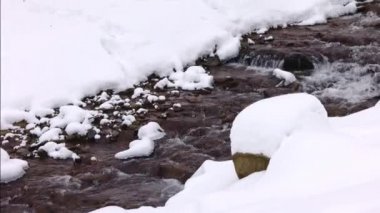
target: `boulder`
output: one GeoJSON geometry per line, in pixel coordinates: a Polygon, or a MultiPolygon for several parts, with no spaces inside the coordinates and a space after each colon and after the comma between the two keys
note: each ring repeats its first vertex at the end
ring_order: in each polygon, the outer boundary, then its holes
{"type": "Polygon", "coordinates": [[[267,167],[269,163],[269,158],[263,155],[252,154],[246,153],[235,153],[232,157],[233,162],[234,164],[235,170],[239,178],[240,179],[241,179],[255,172],[266,170],[267,167]]]}

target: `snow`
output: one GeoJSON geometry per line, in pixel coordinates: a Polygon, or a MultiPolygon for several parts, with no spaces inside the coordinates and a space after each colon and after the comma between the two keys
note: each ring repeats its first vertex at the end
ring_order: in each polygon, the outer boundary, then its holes
{"type": "Polygon", "coordinates": [[[95,112],[89,111],[81,108],[77,106],[62,106],[59,111],[61,112],[55,117],[50,120],[50,126],[53,127],[65,128],[67,125],[73,122],[84,123],[89,123],[91,118],[97,113],[95,112]]]}
{"type": "Polygon", "coordinates": [[[290,72],[285,71],[278,68],[277,68],[273,70],[273,75],[277,78],[281,80],[283,80],[278,84],[279,86],[282,85],[287,86],[291,84],[297,80],[294,74],[290,72]]]}
{"type": "Polygon", "coordinates": [[[113,107],[112,103],[111,103],[107,101],[108,102],[105,102],[99,106],[99,109],[108,110],[113,108],[113,107]]]}
{"type": "Polygon", "coordinates": [[[329,126],[327,118],[327,113],[323,106],[318,99],[311,95],[303,93],[284,95],[258,101],[249,106],[237,115],[233,123],[230,136],[231,140],[231,145],[232,155],[238,152],[242,153],[261,154],[270,157],[278,149],[283,141],[288,137],[300,130],[323,128],[329,126]]]}
{"type": "MultiPolygon", "coordinates": [[[[380,105],[379,102],[376,106],[344,117],[327,118],[324,113],[311,113],[307,123],[302,123],[303,125],[311,123],[313,127],[295,128],[272,153],[270,162],[266,171],[254,173],[247,177],[239,180],[236,174],[231,160],[220,162],[206,161],[185,184],[184,190],[168,200],[164,207],[143,207],[124,211],[133,213],[208,212],[273,212],[292,213],[305,212],[318,213],[323,212],[376,213],[380,211],[380,204],[378,200],[380,185],[380,168],[378,164],[380,160],[380,142],[378,138],[380,123],[380,105]]],[[[316,99],[304,94],[295,94],[266,99],[271,105],[282,106],[288,106],[290,102],[302,103],[307,102],[311,108],[319,109],[316,99]]],[[[283,119],[276,114],[272,116],[259,118],[255,116],[248,118],[253,120],[262,119],[258,124],[265,124],[273,134],[267,137],[276,137],[280,127],[285,128],[283,119]]],[[[286,124],[292,126],[300,120],[305,120],[296,116],[286,124]]],[[[285,107],[289,111],[283,116],[288,118],[291,112],[299,113],[299,108],[290,109],[285,107]]],[[[259,106],[267,106],[264,102],[247,108],[259,109],[259,106]]],[[[250,137],[254,138],[258,135],[252,132],[250,137]]],[[[304,109],[309,108],[304,104],[300,104],[304,109]]],[[[98,209],[96,213],[103,212],[103,209],[98,209]]],[[[258,129],[262,130],[263,125],[259,125],[258,129]]]]}
{"type": "Polygon", "coordinates": [[[146,93],[143,88],[139,87],[138,87],[134,89],[134,92],[132,96],[132,99],[134,99],[141,96],[142,95],[146,93]]]}
{"type": "Polygon", "coordinates": [[[141,139],[132,141],[129,145],[129,149],[119,152],[115,154],[115,158],[120,159],[127,159],[137,157],[143,157],[148,156],[152,154],[154,150],[154,141],[146,138],[147,139],[141,139]]]}
{"type": "Polygon", "coordinates": [[[127,116],[123,116],[122,119],[123,119],[122,124],[123,125],[129,126],[133,124],[132,123],[136,121],[136,118],[132,115],[125,115],[127,116]]]}
{"type": "Polygon", "coordinates": [[[62,130],[59,128],[52,128],[46,131],[47,132],[42,133],[38,140],[38,143],[40,143],[48,141],[55,141],[60,140],[60,134],[62,134],[62,130]]]}
{"type": "Polygon", "coordinates": [[[191,66],[185,71],[178,71],[173,73],[169,76],[169,80],[168,78],[164,78],[155,84],[154,88],[156,88],[163,89],[167,87],[172,88],[180,88],[184,90],[197,90],[207,88],[212,88],[213,81],[213,77],[211,75],[207,74],[205,69],[203,67],[199,66],[191,66]]]}
{"type": "Polygon", "coordinates": [[[4,149],[0,148],[1,154],[1,169],[0,182],[3,183],[7,183],[16,180],[20,178],[25,174],[27,169],[29,167],[27,162],[23,160],[17,159],[11,159],[9,155],[4,149]]]}
{"type": "Polygon", "coordinates": [[[145,125],[139,128],[138,133],[138,138],[141,139],[147,138],[148,139],[153,140],[157,140],[165,136],[165,133],[158,123],[154,122],[150,122],[145,125]]]}
{"type": "Polygon", "coordinates": [[[97,94],[100,90],[112,89],[119,91],[133,87],[153,73],[163,77],[168,76],[177,70],[178,79],[182,79],[184,68],[193,65],[196,59],[208,55],[216,55],[223,60],[233,57],[238,53],[241,35],[252,31],[264,32],[271,27],[286,26],[292,24],[312,24],[324,22],[329,18],[353,12],[357,9],[354,0],[315,0],[305,1],[299,0],[281,1],[277,0],[259,1],[243,0],[238,2],[230,0],[180,0],[176,1],[158,0],[114,0],[110,1],[92,0],[69,0],[65,1],[53,0],[40,1],[36,0],[3,0],[1,10],[1,68],[2,72],[1,91],[1,129],[12,128],[11,124],[24,119],[29,122],[35,115],[40,114],[37,109],[49,109],[71,103],[78,104],[83,97],[97,94]]]}
{"type": "Polygon", "coordinates": [[[247,41],[249,45],[254,45],[255,43],[252,39],[248,38],[247,41]]]}
{"type": "Polygon", "coordinates": [[[165,136],[165,133],[158,123],[154,122],[149,122],[149,123],[139,128],[138,132],[138,136],[139,140],[135,140],[129,143],[129,149],[119,152],[115,154],[115,158],[120,159],[127,159],[137,157],[143,157],[151,155],[153,153],[155,145],[154,144],[154,140],[157,140],[165,136]]]}
{"type": "MultiPolygon", "coordinates": [[[[212,88],[213,78],[211,75],[207,74],[204,68],[200,66],[191,66],[184,72],[179,71],[171,74],[169,78],[169,79],[173,81],[173,85],[172,86],[176,88],[180,88],[184,90],[197,90],[205,88],[212,88]]],[[[171,87],[170,85],[167,86],[171,87]]]]}
{"type": "Polygon", "coordinates": [[[93,127],[89,124],[84,124],[77,122],[74,122],[70,123],[66,126],[65,131],[68,135],[76,135],[85,136],[87,134],[88,130],[92,128],[93,127]]]}
{"type": "Polygon", "coordinates": [[[48,156],[53,158],[56,159],[65,159],[72,158],[73,160],[81,158],[77,155],[77,154],[66,148],[65,143],[62,143],[58,144],[54,142],[47,142],[47,143],[40,147],[39,146],[39,150],[43,150],[47,152],[48,156]]]}

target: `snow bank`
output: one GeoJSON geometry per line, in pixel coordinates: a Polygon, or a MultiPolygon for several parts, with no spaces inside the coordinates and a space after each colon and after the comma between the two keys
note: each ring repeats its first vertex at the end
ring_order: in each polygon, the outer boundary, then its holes
{"type": "Polygon", "coordinates": [[[10,159],[9,155],[4,149],[0,148],[1,153],[1,173],[0,182],[3,183],[7,183],[15,180],[18,179],[24,175],[26,171],[24,170],[28,169],[28,164],[26,161],[18,159],[10,159]]]}
{"type": "Polygon", "coordinates": [[[293,94],[266,99],[257,102],[249,106],[239,113],[233,123],[230,136],[231,140],[231,146],[232,154],[238,152],[242,153],[261,154],[270,157],[280,146],[285,139],[297,131],[309,129],[312,130],[319,128],[327,128],[328,124],[327,113],[322,104],[314,96],[303,93],[293,94]]]}
{"type": "Polygon", "coordinates": [[[264,2],[257,0],[244,0],[240,1],[226,0],[180,0],[176,1],[156,0],[141,1],[137,0],[114,0],[110,1],[92,0],[69,0],[65,1],[55,0],[40,1],[36,0],[3,0],[1,10],[1,68],[2,72],[1,91],[1,128],[9,128],[10,124],[21,119],[21,115],[11,118],[8,114],[12,110],[30,110],[33,116],[34,109],[58,107],[68,103],[76,103],[85,96],[95,94],[103,89],[124,90],[145,79],[154,72],[162,77],[172,73],[173,68],[179,72],[202,56],[216,54],[223,60],[238,54],[241,34],[253,31],[263,32],[270,27],[285,26],[291,24],[311,24],[323,22],[328,18],[356,11],[356,6],[353,0],[292,0],[288,1],[268,0],[264,2]]]}
{"type": "MultiPolygon", "coordinates": [[[[186,182],[184,190],[171,198],[164,207],[145,207],[124,211],[134,213],[189,212],[271,212],[293,213],[304,212],[318,213],[323,212],[376,213],[380,211],[380,204],[378,200],[380,185],[380,142],[377,137],[380,124],[380,105],[378,104],[374,107],[345,117],[329,118],[323,118],[325,126],[318,125],[311,128],[298,129],[283,140],[277,151],[272,153],[271,159],[267,170],[253,174],[240,180],[236,176],[232,161],[216,162],[206,161],[190,179],[186,182]]],[[[274,105],[288,102],[296,97],[304,101],[309,96],[299,95],[286,95],[279,98],[268,99],[274,105]]],[[[278,128],[276,118],[270,120],[273,125],[268,127],[275,133],[278,128]]],[[[262,118],[263,124],[268,122],[266,118],[262,118]]],[[[308,102],[312,103],[314,99],[310,98],[308,102]]],[[[99,208],[98,213],[103,211],[99,208]]]]}

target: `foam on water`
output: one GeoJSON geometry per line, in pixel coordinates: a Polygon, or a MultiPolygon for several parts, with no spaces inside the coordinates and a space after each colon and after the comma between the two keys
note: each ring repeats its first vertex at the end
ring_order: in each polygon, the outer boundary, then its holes
{"type": "Polygon", "coordinates": [[[345,63],[336,62],[332,63],[329,63],[318,65],[315,71],[311,76],[305,77],[301,82],[305,91],[309,93],[313,94],[322,98],[334,98],[343,99],[349,102],[353,103],[368,99],[375,98],[380,96],[380,65],[376,64],[371,64],[363,66],[355,63],[345,63]]]}

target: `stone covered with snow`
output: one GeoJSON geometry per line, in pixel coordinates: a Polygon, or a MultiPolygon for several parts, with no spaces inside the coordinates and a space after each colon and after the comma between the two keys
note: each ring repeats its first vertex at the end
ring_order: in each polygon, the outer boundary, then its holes
{"type": "Polygon", "coordinates": [[[138,133],[138,140],[135,140],[129,143],[129,149],[119,152],[115,154],[115,158],[120,159],[127,159],[137,157],[145,157],[150,155],[153,153],[155,145],[154,144],[154,140],[157,140],[165,136],[165,133],[158,123],[154,122],[149,122],[149,123],[139,128],[138,133]]]}
{"type": "Polygon", "coordinates": [[[81,158],[75,153],[67,148],[66,149],[65,143],[62,143],[58,144],[54,142],[47,142],[47,143],[40,147],[39,146],[39,150],[42,150],[46,152],[49,157],[56,159],[66,159],[71,158],[74,160],[81,158]]]}
{"type": "Polygon", "coordinates": [[[4,149],[0,148],[1,154],[0,152],[1,162],[1,171],[0,182],[3,183],[7,183],[18,179],[23,176],[28,168],[28,164],[26,161],[18,159],[11,159],[9,155],[4,149]]]}
{"type": "Polygon", "coordinates": [[[279,86],[283,86],[281,85],[287,86],[293,83],[297,80],[294,74],[290,72],[285,71],[278,68],[277,68],[273,70],[273,75],[277,78],[281,80],[281,82],[277,85],[279,86]]]}
{"type": "Polygon", "coordinates": [[[315,128],[325,128],[329,126],[327,118],[327,113],[324,107],[316,97],[303,93],[294,94],[279,96],[262,100],[250,105],[237,115],[233,123],[230,136],[231,140],[231,148],[232,154],[239,153],[248,153],[262,155],[271,157],[285,139],[300,130],[312,130],[315,128]]]}

